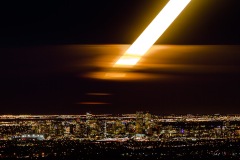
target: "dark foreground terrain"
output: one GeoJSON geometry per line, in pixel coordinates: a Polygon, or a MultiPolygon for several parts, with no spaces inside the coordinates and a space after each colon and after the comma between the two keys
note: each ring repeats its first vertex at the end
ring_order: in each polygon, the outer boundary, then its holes
{"type": "Polygon", "coordinates": [[[180,140],[149,142],[138,142],[134,141],[120,142],[98,142],[65,140],[53,141],[0,141],[0,159],[12,159],[16,158],[29,159],[105,159],[166,159],[233,159],[240,159],[240,140],[237,139],[233,140],[214,139],[216,140],[180,140]]]}

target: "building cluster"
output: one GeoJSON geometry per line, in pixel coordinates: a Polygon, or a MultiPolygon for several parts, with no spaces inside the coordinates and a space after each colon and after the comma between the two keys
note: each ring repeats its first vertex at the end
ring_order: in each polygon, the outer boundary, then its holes
{"type": "Polygon", "coordinates": [[[125,114],[116,116],[104,114],[102,115],[95,115],[88,113],[85,115],[4,115],[0,116],[0,140],[25,140],[29,139],[38,140],[56,140],[61,139],[78,140],[115,141],[124,141],[132,139],[139,141],[156,141],[173,140],[188,139],[193,141],[199,139],[217,139],[240,138],[240,115],[227,115],[223,116],[218,114],[214,115],[188,115],[178,116],[174,115],[166,116],[160,116],[149,114],[151,113],[136,112],[136,114],[125,114]]]}

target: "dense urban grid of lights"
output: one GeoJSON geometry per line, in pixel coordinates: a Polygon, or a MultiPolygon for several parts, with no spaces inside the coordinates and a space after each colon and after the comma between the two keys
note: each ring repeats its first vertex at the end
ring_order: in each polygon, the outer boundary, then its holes
{"type": "Polygon", "coordinates": [[[155,18],[143,32],[124,54],[124,55],[113,65],[118,67],[125,66],[132,66],[136,64],[141,58],[150,48],[165,31],[177,17],[189,3],[192,0],[170,0],[168,3],[160,12],[155,18]]]}

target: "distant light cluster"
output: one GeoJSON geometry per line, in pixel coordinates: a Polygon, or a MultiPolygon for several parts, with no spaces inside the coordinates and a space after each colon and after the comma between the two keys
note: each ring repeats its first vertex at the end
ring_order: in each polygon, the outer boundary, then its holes
{"type": "Polygon", "coordinates": [[[176,159],[180,158],[187,159],[191,159],[200,157],[204,159],[210,159],[223,157],[240,159],[240,115],[204,115],[160,116],[142,112],[136,112],[136,114],[126,114],[114,116],[110,114],[95,115],[88,113],[84,115],[6,115],[0,116],[0,158],[5,159],[18,158],[22,158],[75,159],[86,159],[90,157],[94,158],[107,159],[110,155],[120,159],[142,159],[146,158],[151,159],[176,159]]]}

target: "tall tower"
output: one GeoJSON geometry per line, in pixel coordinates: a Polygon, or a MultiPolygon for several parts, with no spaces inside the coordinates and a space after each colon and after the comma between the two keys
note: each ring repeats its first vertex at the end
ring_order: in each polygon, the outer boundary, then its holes
{"type": "Polygon", "coordinates": [[[136,112],[136,129],[135,133],[138,134],[143,134],[143,112],[136,112]]]}
{"type": "Polygon", "coordinates": [[[108,137],[107,136],[107,123],[105,119],[104,126],[104,138],[108,137]]]}

